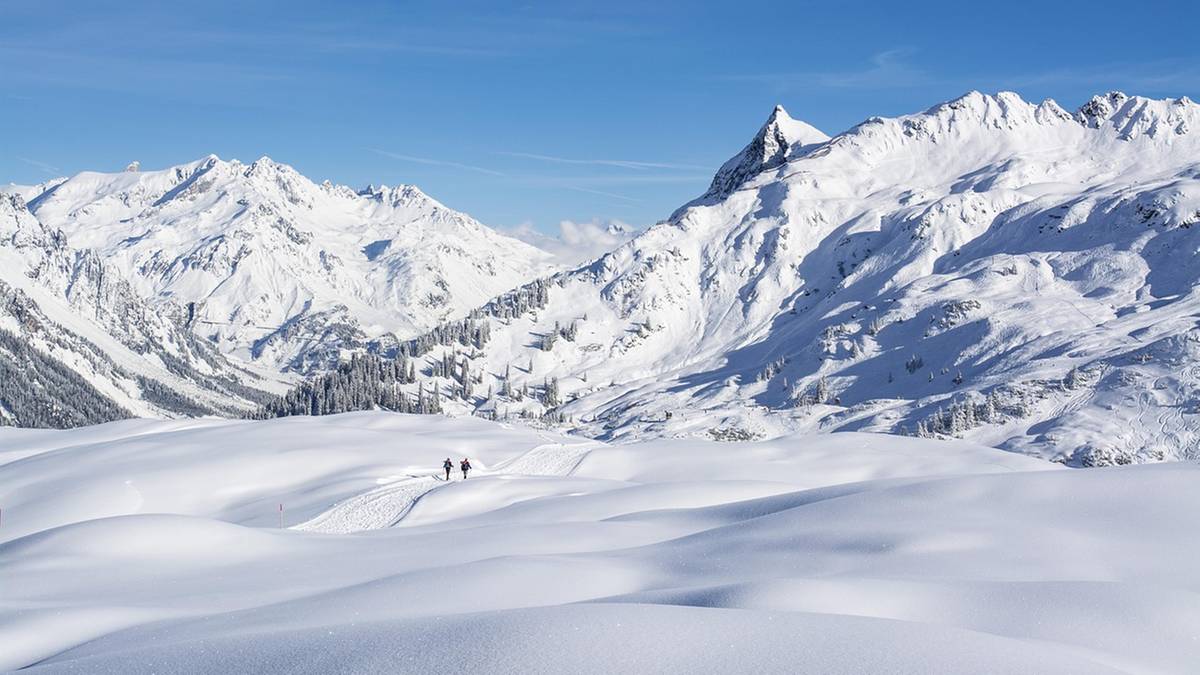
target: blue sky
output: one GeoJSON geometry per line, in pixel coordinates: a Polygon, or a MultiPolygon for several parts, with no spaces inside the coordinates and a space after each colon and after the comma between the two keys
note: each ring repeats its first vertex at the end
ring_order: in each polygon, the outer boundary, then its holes
{"type": "Polygon", "coordinates": [[[872,115],[894,115],[920,110],[969,90],[1014,90],[1031,99],[1051,97],[1072,109],[1094,93],[1115,89],[1157,97],[1200,96],[1200,58],[1194,44],[1200,11],[1190,2],[1142,2],[1138,7],[1089,2],[808,3],[804,2],[550,2],[546,3],[404,2],[78,2],[0,0],[0,182],[30,183],[86,169],[116,171],[135,158],[151,169],[189,161],[210,153],[248,161],[266,154],[314,178],[355,185],[408,182],[492,225],[511,228],[525,223],[551,233],[559,222],[616,219],[637,225],[652,223],[704,190],[715,168],[748,140],[776,103],[832,135],[872,115]]]}

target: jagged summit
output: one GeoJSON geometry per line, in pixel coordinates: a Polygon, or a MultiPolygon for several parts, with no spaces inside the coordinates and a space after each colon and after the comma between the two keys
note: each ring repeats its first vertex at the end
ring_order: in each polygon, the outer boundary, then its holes
{"type": "Polygon", "coordinates": [[[783,164],[797,151],[829,140],[828,136],[811,125],[791,117],[782,105],[776,105],[768,119],[748,145],[719,169],[704,197],[709,198],[720,198],[735,190],[751,177],[783,164]]]}
{"type": "Polygon", "coordinates": [[[954,117],[960,122],[972,117],[986,126],[997,128],[1014,128],[1031,123],[1055,125],[1071,120],[1090,129],[1100,130],[1107,127],[1116,130],[1121,138],[1127,140],[1142,135],[1153,138],[1187,134],[1200,120],[1200,106],[1186,97],[1170,99],[1152,99],[1116,91],[1096,95],[1071,114],[1050,98],[1036,105],[1021,98],[1019,94],[1006,91],[990,94],[972,91],[962,96],[933,107],[921,114],[899,118],[911,120],[917,117],[943,118],[954,117]]]}
{"type": "Polygon", "coordinates": [[[1159,100],[1127,95],[1119,91],[1113,91],[1106,94],[1095,96],[1079,108],[1075,116],[1078,122],[1090,128],[1099,129],[1108,126],[1114,129],[1126,140],[1141,136],[1164,139],[1187,134],[1200,124],[1200,106],[1186,97],[1159,100]]]}

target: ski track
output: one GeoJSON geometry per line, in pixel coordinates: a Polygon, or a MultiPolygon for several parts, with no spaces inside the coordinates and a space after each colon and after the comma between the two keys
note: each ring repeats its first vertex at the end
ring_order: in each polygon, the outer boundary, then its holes
{"type": "MultiPolygon", "coordinates": [[[[289,529],[332,534],[345,534],[391,527],[402,521],[416,502],[431,491],[450,487],[455,481],[446,482],[440,476],[431,474],[392,482],[340,501],[315,517],[289,529]]],[[[570,475],[592,448],[597,447],[599,443],[586,442],[575,444],[552,443],[535,447],[527,452],[500,465],[494,470],[474,470],[476,476],[500,475],[561,476],[570,475]]]]}

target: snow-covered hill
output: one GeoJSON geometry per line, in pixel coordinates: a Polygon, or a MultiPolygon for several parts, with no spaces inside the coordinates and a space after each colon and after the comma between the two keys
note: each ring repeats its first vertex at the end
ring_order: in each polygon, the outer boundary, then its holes
{"type": "Polygon", "coordinates": [[[183,309],[170,303],[147,304],[121,275],[94,251],[74,249],[61,231],[45,227],[27,209],[19,194],[0,194],[0,423],[27,426],[73,426],[137,415],[145,416],[236,415],[253,408],[267,395],[263,390],[279,390],[281,383],[236,366],[192,333],[183,309]]]}
{"type": "Polygon", "coordinates": [[[341,346],[367,344],[384,349],[395,344],[395,335],[406,337],[458,316],[503,291],[549,271],[549,254],[493,231],[466,215],[447,208],[412,186],[370,188],[360,191],[329,183],[315,184],[288,166],[263,158],[248,164],[211,157],[159,171],[130,170],[113,174],[88,172],[47,184],[35,195],[25,188],[30,210],[47,226],[62,229],[74,246],[93,250],[124,272],[143,297],[190,306],[196,333],[215,340],[220,352],[272,367],[305,372],[332,364],[341,346]]]}
{"type": "Polygon", "coordinates": [[[1198,467],[1190,462],[1081,471],[972,444],[869,434],[792,435],[748,444],[666,439],[613,446],[476,420],[370,413],[263,421],[128,421],[65,431],[0,429],[0,494],[5,495],[0,541],[0,669],[39,673],[412,672],[601,673],[788,672],[1191,673],[1200,659],[1200,585],[1191,569],[1200,551],[1198,467]],[[377,529],[353,534],[321,534],[297,525],[338,510],[355,510],[377,529]],[[478,470],[468,479],[435,480],[444,457],[469,457],[478,470]],[[406,500],[372,499],[414,486],[422,486],[406,500]]]}
{"type": "MultiPolygon", "coordinates": [[[[1072,114],[1051,101],[1030,104],[1012,93],[972,93],[925,111],[893,119],[874,118],[830,139],[777,108],[752,142],[720,170],[707,193],[630,242],[592,263],[489,305],[487,345],[466,341],[422,351],[426,373],[461,373],[463,358],[473,385],[465,407],[503,416],[524,410],[539,415],[551,404],[585,433],[602,438],[691,435],[731,438],[769,436],[796,429],[852,429],[961,436],[1077,464],[1120,463],[1200,454],[1200,297],[1194,289],[1200,268],[1200,106],[1187,99],[1151,100],[1114,93],[1096,97],[1072,114]]],[[[437,378],[451,396],[463,386],[437,378]]]]}

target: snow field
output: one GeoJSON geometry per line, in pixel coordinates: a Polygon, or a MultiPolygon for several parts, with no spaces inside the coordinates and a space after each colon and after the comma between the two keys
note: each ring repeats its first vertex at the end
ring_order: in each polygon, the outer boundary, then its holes
{"type": "Polygon", "coordinates": [[[9,461],[0,465],[0,494],[20,500],[6,509],[0,557],[0,645],[0,666],[42,672],[599,672],[998,672],[1190,672],[1200,660],[1200,584],[1189,570],[1200,551],[1196,464],[1182,463],[1082,471],[970,444],[859,434],[784,437],[765,442],[658,441],[609,446],[474,420],[361,413],[263,422],[130,422],[52,434],[0,431],[9,461]],[[397,524],[348,535],[277,529],[273,503],[285,498],[289,527],[355,503],[376,514],[366,496],[405,484],[437,486],[410,504],[397,524]],[[446,457],[470,456],[480,473],[448,484],[428,478],[446,457]],[[132,477],[146,497],[135,508],[121,486],[132,477]],[[76,488],[89,499],[64,498],[76,488]],[[107,504],[88,506],[111,490],[107,504]]]}

